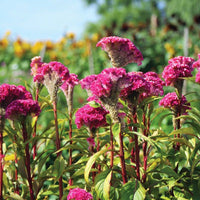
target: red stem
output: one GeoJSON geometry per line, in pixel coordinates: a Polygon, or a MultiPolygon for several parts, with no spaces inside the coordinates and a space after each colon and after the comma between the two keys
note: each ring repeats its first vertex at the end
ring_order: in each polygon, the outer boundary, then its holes
{"type": "MultiPolygon", "coordinates": [[[[15,178],[16,184],[15,193],[19,194],[18,180],[18,170],[16,166],[15,168],[15,178]]],[[[17,152],[16,154],[17,150],[16,148],[15,153],[15,165],[17,166],[18,161],[17,158],[17,152]]],[[[17,140],[15,135],[14,140],[15,138],[15,142],[16,144],[16,140],[17,140]]]]}
{"type": "Polygon", "coordinates": [[[24,142],[25,144],[26,142],[25,149],[25,166],[26,166],[29,186],[30,196],[31,200],[34,200],[35,199],[34,196],[32,181],[31,173],[30,162],[29,144],[30,143],[26,143],[27,142],[28,138],[28,135],[26,127],[25,121],[21,121],[22,127],[23,136],[24,142]]]}
{"type": "Polygon", "coordinates": [[[2,193],[3,185],[3,147],[2,149],[3,141],[3,131],[1,131],[0,134],[0,199],[3,199],[2,193]]]}
{"type": "Polygon", "coordinates": [[[122,177],[124,185],[126,183],[127,183],[126,169],[124,156],[123,141],[123,136],[121,132],[119,134],[120,148],[120,150],[119,155],[121,164],[122,172],[122,177]]]}
{"type": "MultiPolygon", "coordinates": [[[[54,117],[55,122],[56,138],[56,149],[59,150],[60,148],[60,140],[58,127],[57,112],[57,106],[56,101],[53,101],[53,105],[54,117]]],[[[62,175],[59,179],[59,199],[61,200],[63,195],[63,188],[62,175]]],[[[57,159],[60,155],[61,156],[61,151],[57,153],[57,159]]]]}
{"type": "MultiPolygon", "coordinates": [[[[33,158],[34,160],[37,155],[37,144],[36,141],[33,147],[33,158]]],[[[34,127],[33,136],[34,137],[36,137],[36,133],[37,125],[38,116],[37,115],[34,127]]],[[[39,95],[39,89],[37,86],[36,93],[35,100],[38,101],[39,95]]]]}
{"type": "MultiPolygon", "coordinates": [[[[72,145],[72,113],[69,113],[69,133],[70,145],[72,145]]],[[[70,147],[69,152],[69,166],[73,165],[72,164],[72,150],[70,147]]],[[[73,185],[73,181],[70,177],[69,181],[69,185],[72,186],[73,185]]]]}
{"type": "Polygon", "coordinates": [[[114,151],[113,138],[112,128],[110,126],[110,141],[111,149],[110,160],[110,164],[111,170],[113,168],[114,156],[114,151]]]}

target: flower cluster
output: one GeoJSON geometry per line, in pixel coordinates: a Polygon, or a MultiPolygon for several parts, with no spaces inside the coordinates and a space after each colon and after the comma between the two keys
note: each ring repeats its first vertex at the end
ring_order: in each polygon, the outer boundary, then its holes
{"type": "Polygon", "coordinates": [[[198,71],[196,75],[196,77],[195,81],[198,83],[200,83],[200,71],[198,71]]]}
{"type": "Polygon", "coordinates": [[[75,118],[75,122],[78,128],[80,128],[84,125],[85,125],[91,129],[94,128],[98,128],[98,127],[106,125],[106,115],[108,112],[104,109],[101,107],[94,108],[87,104],[85,105],[79,109],[77,111],[75,115],[76,119],[75,118]]]}
{"type": "Polygon", "coordinates": [[[174,85],[178,78],[185,77],[191,77],[192,75],[193,68],[192,65],[194,61],[194,59],[190,57],[179,56],[174,58],[173,58],[168,61],[169,65],[165,67],[163,72],[162,75],[162,76],[165,80],[167,86],[172,85],[174,85]]]}
{"type": "Polygon", "coordinates": [[[83,189],[79,188],[73,188],[75,189],[71,189],[67,197],[67,200],[92,200],[93,198],[91,194],[87,192],[83,189]]]}
{"type": "Polygon", "coordinates": [[[70,88],[68,87],[73,88],[74,88],[74,86],[79,84],[79,80],[77,75],[72,73],[70,75],[69,73],[69,78],[62,84],[60,88],[64,91],[66,91],[70,88]]]}
{"type": "Polygon", "coordinates": [[[167,108],[174,109],[172,110],[178,111],[182,114],[186,114],[186,110],[189,109],[190,109],[190,104],[186,99],[186,97],[182,95],[183,96],[179,99],[176,93],[174,92],[170,93],[169,93],[163,97],[159,103],[159,105],[164,107],[167,108]]]}
{"type": "Polygon", "coordinates": [[[13,120],[15,119],[19,119],[19,117],[23,116],[25,117],[29,115],[34,114],[36,116],[38,116],[40,113],[41,112],[40,107],[38,104],[38,102],[31,99],[26,99],[24,100],[16,100],[10,103],[7,108],[5,117],[13,120]]]}
{"type": "Polygon", "coordinates": [[[27,91],[25,87],[20,85],[20,86],[11,85],[7,84],[2,84],[0,87],[0,107],[6,109],[9,104],[15,100],[20,99],[32,99],[32,95],[27,91]]]}
{"type": "Polygon", "coordinates": [[[192,68],[198,68],[196,69],[200,70],[200,54],[198,54],[198,60],[194,62],[192,66],[194,67],[192,68]]]}
{"type": "Polygon", "coordinates": [[[105,37],[100,40],[97,44],[96,46],[98,47],[102,47],[103,50],[106,51],[111,59],[111,62],[114,67],[121,67],[126,65],[130,63],[136,63],[139,65],[143,64],[142,63],[143,57],[141,53],[133,43],[128,39],[115,36],[111,36],[109,37],[105,37]]]}
{"type": "Polygon", "coordinates": [[[162,96],[164,93],[163,87],[165,84],[159,77],[157,73],[153,72],[147,72],[146,74],[145,72],[143,76],[146,81],[150,83],[150,89],[149,93],[145,92],[144,91],[143,96],[162,96]]]}
{"type": "Polygon", "coordinates": [[[135,95],[136,99],[141,93],[146,92],[148,93],[150,90],[150,84],[141,76],[137,73],[133,72],[129,72],[127,75],[127,82],[129,86],[121,91],[120,96],[123,99],[133,99],[135,95]]]}

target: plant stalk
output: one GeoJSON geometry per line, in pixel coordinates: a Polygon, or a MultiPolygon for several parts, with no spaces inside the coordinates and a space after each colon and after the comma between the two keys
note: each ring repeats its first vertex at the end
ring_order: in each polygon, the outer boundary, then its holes
{"type": "Polygon", "coordinates": [[[36,199],[34,197],[34,195],[32,181],[31,173],[30,162],[30,156],[29,147],[29,143],[27,143],[28,137],[28,135],[26,127],[25,120],[22,120],[21,122],[23,135],[24,143],[26,143],[25,148],[25,166],[26,166],[29,186],[30,197],[31,199],[32,200],[36,199]]]}
{"type": "MultiPolygon", "coordinates": [[[[53,101],[53,105],[54,117],[55,122],[56,138],[56,150],[59,150],[61,145],[60,144],[60,140],[58,127],[57,112],[57,105],[56,101],[53,101]]],[[[59,199],[61,200],[63,195],[63,188],[62,175],[59,179],[59,199]]],[[[61,156],[61,151],[57,153],[57,159],[60,155],[61,156]]]]}

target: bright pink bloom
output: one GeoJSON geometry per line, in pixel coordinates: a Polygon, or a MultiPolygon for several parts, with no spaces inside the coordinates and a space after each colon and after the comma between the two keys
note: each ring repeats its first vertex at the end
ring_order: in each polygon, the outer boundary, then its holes
{"type": "Polygon", "coordinates": [[[187,101],[185,96],[183,94],[181,99],[180,100],[175,92],[171,92],[173,93],[169,93],[163,97],[164,98],[160,100],[159,105],[164,107],[167,108],[173,109],[180,112],[182,114],[186,114],[186,110],[189,109],[190,109],[190,103],[188,102],[187,101]]]}
{"type": "Polygon", "coordinates": [[[145,92],[149,93],[150,89],[150,83],[145,80],[142,76],[136,75],[137,74],[133,72],[129,72],[127,76],[127,85],[129,85],[129,86],[121,91],[120,96],[122,99],[133,98],[135,94],[136,96],[137,94],[137,96],[142,93],[145,92]]]}
{"type": "Polygon", "coordinates": [[[75,189],[71,189],[67,197],[67,200],[92,200],[93,198],[91,194],[87,192],[83,189],[79,188],[73,188],[75,189]]]}
{"type": "Polygon", "coordinates": [[[61,83],[64,83],[69,77],[69,72],[68,68],[63,65],[62,63],[54,61],[53,61],[49,63],[44,63],[41,67],[37,68],[37,72],[34,78],[34,81],[39,82],[43,82],[47,75],[49,80],[57,79],[60,80],[61,83]]]}
{"type": "Polygon", "coordinates": [[[159,77],[157,73],[153,72],[146,72],[148,73],[144,73],[143,76],[146,81],[150,83],[150,90],[149,92],[145,92],[142,94],[144,97],[149,96],[162,96],[164,93],[163,87],[165,84],[159,77]]]}
{"type": "Polygon", "coordinates": [[[101,107],[94,108],[87,104],[82,107],[78,109],[75,115],[75,122],[77,126],[77,128],[81,128],[84,124],[85,125],[91,129],[93,128],[97,128],[106,125],[106,115],[108,112],[104,109],[101,107]]]}
{"type": "Polygon", "coordinates": [[[93,95],[99,97],[99,98],[104,97],[109,97],[111,96],[113,92],[117,92],[126,87],[126,83],[124,80],[126,77],[126,72],[124,68],[105,68],[101,73],[97,75],[96,80],[93,81],[90,87],[90,89],[93,95]]]}
{"type": "Polygon", "coordinates": [[[37,73],[37,69],[41,67],[43,65],[41,64],[45,64],[41,61],[41,57],[39,56],[37,56],[31,59],[31,65],[30,63],[31,69],[31,75],[35,76],[37,73]]]}
{"type": "Polygon", "coordinates": [[[130,63],[136,63],[139,65],[143,64],[142,63],[143,57],[141,53],[133,43],[128,39],[115,36],[111,36],[109,37],[105,37],[100,40],[97,44],[96,46],[98,47],[102,47],[103,50],[106,51],[111,59],[112,65],[115,67],[121,67],[126,65],[130,63]]]}
{"type": "Polygon", "coordinates": [[[190,57],[187,57],[180,56],[173,58],[168,61],[169,65],[165,67],[163,73],[162,72],[162,77],[165,79],[166,85],[174,85],[174,84],[178,78],[183,77],[191,77],[192,75],[193,68],[192,65],[194,61],[194,59],[190,57]]]}
{"type": "Polygon", "coordinates": [[[27,91],[25,87],[20,85],[20,86],[11,85],[7,84],[4,84],[0,85],[0,107],[5,109],[12,101],[19,99],[32,99],[32,95],[27,91]]]}
{"type": "Polygon", "coordinates": [[[67,91],[69,87],[74,88],[74,86],[79,84],[79,80],[77,75],[72,73],[68,76],[70,77],[64,82],[60,88],[64,91],[67,91]]]}
{"type": "Polygon", "coordinates": [[[95,143],[94,138],[89,137],[88,139],[87,137],[87,141],[89,145],[89,146],[94,147],[95,147],[95,143]]]}
{"type": "Polygon", "coordinates": [[[198,68],[196,69],[200,70],[200,54],[198,54],[198,60],[194,62],[192,66],[194,67],[192,68],[198,68]]]}
{"type": "Polygon", "coordinates": [[[200,70],[199,70],[196,75],[196,77],[195,81],[198,83],[200,83],[200,70]]]}
{"type": "Polygon", "coordinates": [[[96,80],[97,76],[98,75],[91,75],[87,76],[81,80],[80,81],[80,82],[82,89],[90,90],[90,87],[94,80],[96,80]]]}
{"type": "Polygon", "coordinates": [[[6,110],[6,118],[13,119],[19,119],[20,116],[24,116],[25,117],[32,114],[35,116],[38,116],[40,113],[41,112],[40,107],[38,104],[38,102],[31,99],[27,99],[23,100],[16,100],[11,102],[8,106],[6,110]]]}

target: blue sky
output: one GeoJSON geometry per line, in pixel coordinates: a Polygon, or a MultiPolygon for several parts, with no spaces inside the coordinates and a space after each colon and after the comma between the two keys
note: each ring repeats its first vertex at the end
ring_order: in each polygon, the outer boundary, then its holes
{"type": "Polygon", "coordinates": [[[83,0],[1,0],[0,3],[1,12],[0,13],[0,38],[4,35],[7,30],[11,30],[11,37],[20,37],[24,39],[29,41],[44,40],[50,39],[56,41],[60,39],[65,33],[70,32],[74,32],[79,38],[88,22],[94,22],[98,20],[98,17],[96,13],[96,8],[93,6],[87,6],[83,0]]]}

